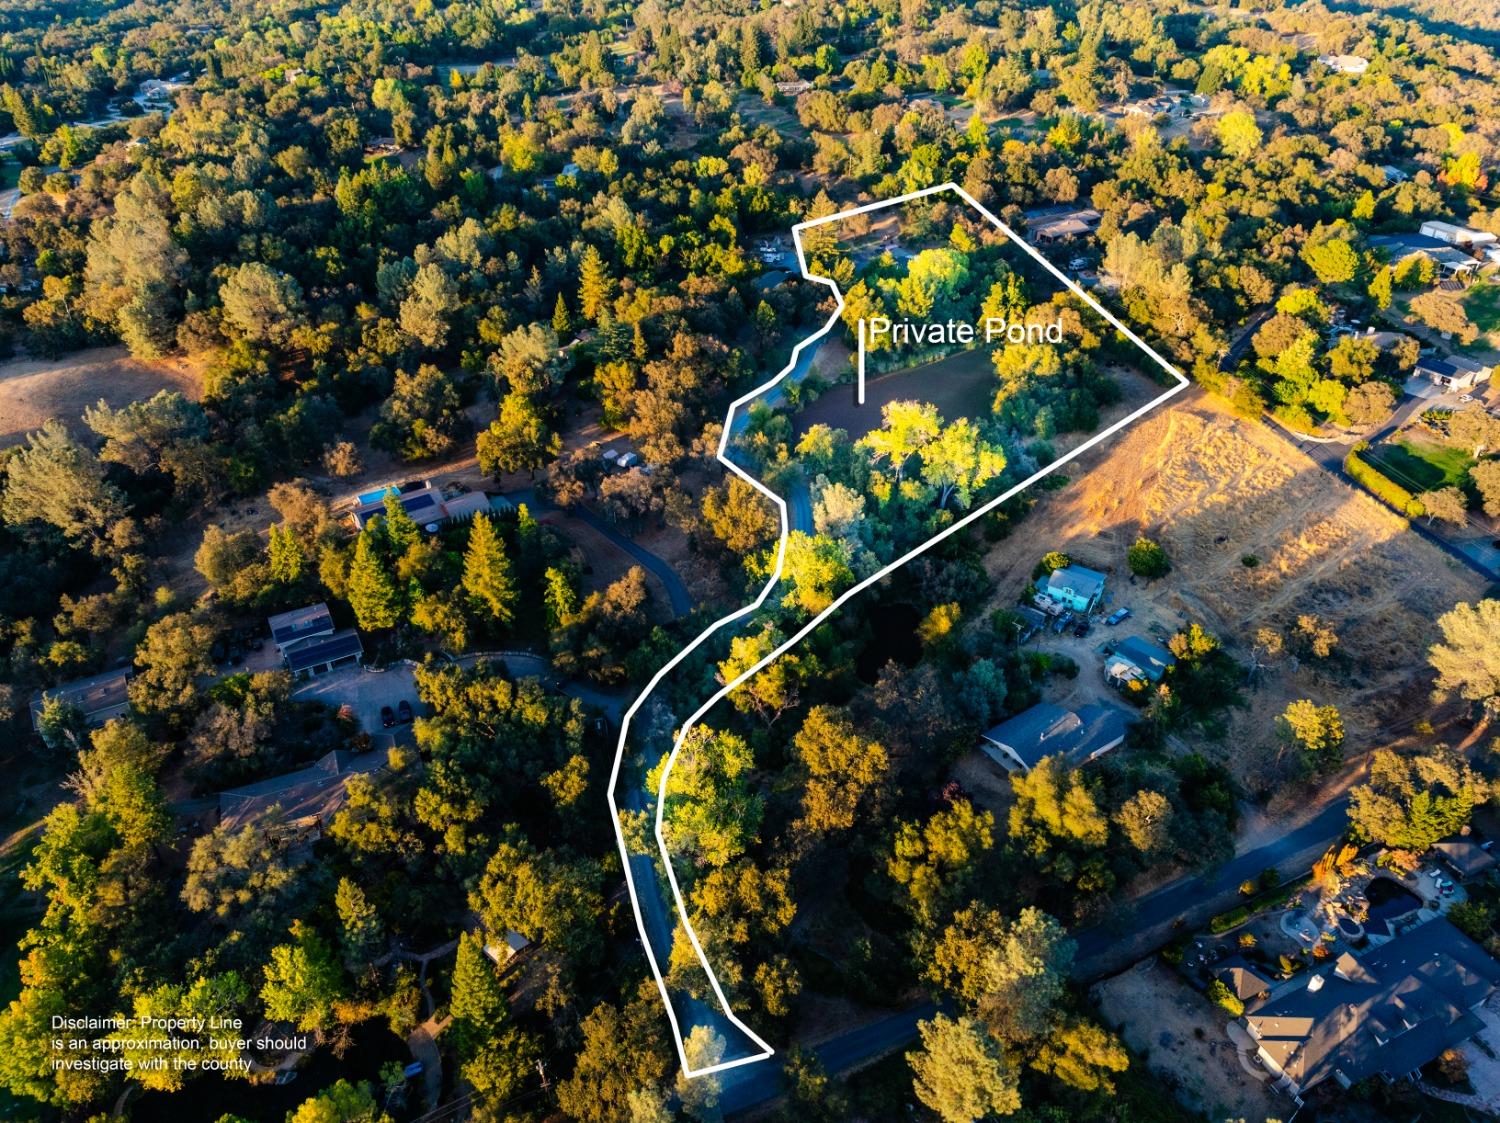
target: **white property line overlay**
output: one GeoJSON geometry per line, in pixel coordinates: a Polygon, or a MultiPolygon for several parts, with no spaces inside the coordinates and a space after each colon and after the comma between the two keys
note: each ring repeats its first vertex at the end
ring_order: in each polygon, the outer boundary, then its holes
{"type": "Polygon", "coordinates": [[[716,455],[722,464],[777,505],[781,527],[774,568],[754,602],[717,620],[662,667],[623,715],[607,798],[638,930],[673,1032],[675,1046],[686,1078],[706,1076],[769,1058],[775,1050],[734,1014],[691,923],[664,836],[664,808],[669,777],[688,732],[714,705],[804,638],[854,596],[1146,414],[1190,385],[1189,380],[1172,364],[959,185],[949,182],[793,225],[792,234],[803,278],[830,287],[838,305],[825,324],[794,347],[787,365],[777,375],[734,401],[729,408],[716,455]],[[803,350],[826,335],[838,321],[845,307],[843,296],[833,279],[809,273],[801,240],[803,230],[948,191],[956,193],[1177,381],[1176,385],[996,497],[972,511],[867,578],[853,585],[768,655],[724,685],[680,727],[658,788],[654,832],[676,905],[677,918],[688,937],[726,1018],[761,1048],[759,1053],[694,1069],[686,1056],[684,1037],[645,924],[615,794],[621,772],[631,719],[663,678],[717,631],[759,609],[780,579],[789,532],[787,502],[726,456],[735,410],[772,388],[794,369],[803,350]]]}

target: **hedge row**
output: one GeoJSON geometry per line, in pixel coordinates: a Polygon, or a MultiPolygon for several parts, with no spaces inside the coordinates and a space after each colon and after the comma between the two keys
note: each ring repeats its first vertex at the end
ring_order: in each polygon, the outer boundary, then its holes
{"type": "Polygon", "coordinates": [[[1344,469],[1349,476],[1384,502],[1409,518],[1416,518],[1425,514],[1425,508],[1419,499],[1412,493],[1382,474],[1377,468],[1358,455],[1367,446],[1362,442],[1347,454],[1344,463],[1344,469]]]}

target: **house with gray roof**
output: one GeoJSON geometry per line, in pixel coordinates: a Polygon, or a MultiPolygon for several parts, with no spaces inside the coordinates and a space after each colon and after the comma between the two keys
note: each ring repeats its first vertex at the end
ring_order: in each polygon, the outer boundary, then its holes
{"type": "Polygon", "coordinates": [[[1434,843],[1430,850],[1461,880],[1466,880],[1483,875],[1495,867],[1499,860],[1489,851],[1470,838],[1459,835],[1434,843]]]}
{"type": "Polygon", "coordinates": [[[387,765],[387,754],[383,752],[354,753],[334,749],[306,768],[262,781],[221,792],[219,796],[219,824],[233,830],[240,830],[278,809],[282,827],[301,832],[317,833],[347,801],[346,782],[351,776],[379,771],[387,765]]]}
{"type": "Polygon", "coordinates": [[[33,728],[40,732],[40,718],[47,704],[56,702],[79,710],[88,726],[97,727],[125,714],[129,706],[127,688],[132,671],[128,666],[110,670],[103,673],[42,690],[32,697],[30,704],[33,728]]]}
{"type": "Polygon", "coordinates": [[[1277,1081],[1276,1086],[1301,1102],[1301,1095],[1332,1077],[1345,1089],[1373,1075],[1392,1081],[1414,1073],[1445,1050],[1473,1036],[1484,1024],[1474,1012],[1500,986],[1500,963],[1445,919],[1434,919],[1358,956],[1348,952],[1297,979],[1298,985],[1271,998],[1241,1020],[1257,1044],[1259,1060],[1277,1081]]]}
{"type": "Polygon", "coordinates": [[[1369,238],[1370,246],[1383,254],[1391,264],[1399,264],[1413,257],[1422,256],[1432,261],[1441,277],[1460,277],[1479,270],[1482,263],[1459,249],[1449,242],[1434,236],[1418,233],[1401,233],[1390,235],[1380,235],[1369,238]]]}
{"type": "Polygon", "coordinates": [[[979,748],[1008,771],[1030,771],[1045,757],[1062,755],[1070,766],[1080,765],[1105,754],[1123,742],[1126,731],[1126,713],[1118,708],[1099,704],[1085,705],[1074,711],[1049,702],[1042,702],[984,732],[979,748]]]}
{"type": "Polygon", "coordinates": [[[1133,682],[1155,684],[1160,682],[1165,675],[1175,664],[1175,658],[1169,650],[1142,638],[1131,636],[1121,641],[1105,659],[1104,669],[1107,680],[1117,685],[1126,685],[1133,682]]]}
{"type": "Polygon", "coordinates": [[[1102,598],[1106,582],[1105,574],[1081,565],[1071,564],[1055,570],[1051,573],[1045,587],[1047,597],[1076,612],[1086,613],[1092,611],[1102,598]]]}
{"type": "Polygon", "coordinates": [[[1235,955],[1222,961],[1214,970],[1214,978],[1226,986],[1235,997],[1245,1004],[1246,1009],[1252,1011],[1260,1006],[1272,990],[1273,982],[1261,974],[1242,956],[1235,955]]]}

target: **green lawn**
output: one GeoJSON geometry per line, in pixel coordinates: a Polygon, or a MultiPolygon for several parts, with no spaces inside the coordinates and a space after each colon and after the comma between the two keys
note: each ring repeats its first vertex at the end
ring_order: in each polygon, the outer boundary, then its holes
{"type": "Polygon", "coordinates": [[[1474,462],[1463,449],[1428,442],[1404,439],[1383,444],[1367,453],[1366,458],[1383,473],[1412,492],[1432,491],[1449,486],[1460,486],[1474,462]]]}
{"type": "Polygon", "coordinates": [[[1470,319],[1481,332],[1488,335],[1500,331],[1500,285],[1484,282],[1473,285],[1464,295],[1461,302],[1470,319]]]}

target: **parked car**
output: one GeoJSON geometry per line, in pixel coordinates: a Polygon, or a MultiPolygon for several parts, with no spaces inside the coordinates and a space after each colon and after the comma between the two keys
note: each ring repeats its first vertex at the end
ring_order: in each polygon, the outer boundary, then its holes
{"type": "Polygon", "coordinates": [[[1131,616],[1131,609],[1127,607],[1121,607],[1114,612],[1103,622],[1108,626],[1115,626],[1131,616]]]}
{"type": "Polygon", "coordinates": [[[1080,638],[1087,636],[1091,630],[1091,624],[1087,618],[1081,618],[1073,630],[1073,636],[1080,638]]]}
{"type": "Polygon", "coordinates": [[[413,720],[413,710],[410,704],[407,700],[403,699],[398,703],[397,710],[397,717],[400,723],[405,724],[410,724],[413,720]]]}
{"type": "Polygon", "coordinates": [[[1458,402],[1465,404],[1471,403],[1476,400],[1474,396],[1468,393],[1459,395],[1458,402]]]}
{"type": "Polygon", "coordinates": [[[393,728],[396,724],[396,717],[394,712],[389,705],[381,707],[380,716],[383,728],[388,729],[393,728]]]}

